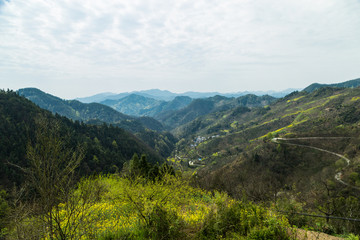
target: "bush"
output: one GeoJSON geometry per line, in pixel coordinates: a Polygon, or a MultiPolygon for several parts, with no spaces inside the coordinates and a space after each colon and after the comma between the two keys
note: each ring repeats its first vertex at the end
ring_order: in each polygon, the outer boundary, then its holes
{"type": "Polygon", "coordinates": [[[147,223],[143,226],[144,234],[146,239],[180,239],[184,237],[184,234],[180,233],[184,225],[182,220],[179,218],[175,212],[168,211],[161,207],[156,205],[153,209],[149,214],[147,223]]]}
{"type": "Polygon", "coordinates": [[[359,236],[353,235],[355,234],[351,234],[349,235],[344,239],[349,240],[359,240],[359,236]]]}
{"type": "Polygon", "coordinates": [[[7,229],[5,227],[7,222],[6,220],[9,210],[9,206],[6,200],[6,196],[7,196],[6,192],[4,190],[0,190],[0,239],[2,239],[6,233],[7,229]]]}
{"type": "Polygon", "coordinates": [[[260,240],[275,239],[280,240],[284,239],[289,239],[289,237],[284,226],[281,225],[277,219],[271,219],[268,224],[268,226],[260,226],[262,227],[256,226],[258,227],[253,228],[248,236],[248,239],[260,240]]]}
{"type": "Polygon", "coordinates": [[[286,218],[280,218],[264,208],[251,203],[236,202],[236,203],[228,205],[222,205],[218,206],[218,212],[212,211],[208,216],[204,223],[199,235],[199,239],[217,239],[222,237],[241,236],[253,239],[287,239],[289,238],[286,231],[288,224],[286,218]]]}

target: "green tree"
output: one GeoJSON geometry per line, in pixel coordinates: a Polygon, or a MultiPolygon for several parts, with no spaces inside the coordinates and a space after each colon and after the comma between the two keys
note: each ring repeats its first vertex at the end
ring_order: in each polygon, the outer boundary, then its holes
{"type": "Polygon", "coordinates": [[[150,167],[145,154],[142,154],[141,158],[139,162],[139,171],[141,176],[146,177],[148,176],[149,169],[150,167]]]}
{"type": "Polygon", "coordinates": [[[130,161],[129,165],[129,169],[130,177],[133,178],[137,176],[139,176],[140,172],[140,161],[138,155],[135,153],[130,161]]]}

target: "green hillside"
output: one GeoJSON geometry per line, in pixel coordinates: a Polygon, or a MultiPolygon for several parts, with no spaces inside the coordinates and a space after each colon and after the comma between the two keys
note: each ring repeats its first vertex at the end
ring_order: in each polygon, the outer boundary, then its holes
{"type": "Polygon", "coordinates": [[[271,136],[332,136],[330,135],[349,137],[356,136],[357,130],[357,125],[360,120],[358,99],[360,95],[360,89],[345,89],[323,88],[312,93],[300,92],[296,92],[267,106],[259,108],[247,108],[243,107],[220,112],[212,113],[199,118],[177,129],[180,135],[187,143],[183,150],[186,154],[193,152],[190,146],[194,141],[194,137],[201,136],[205,138],[196,148],[196,152],[200,155],[209,157],[214,153],[221,151],[228,157],[235,157],[243,153],[245,148],[251,148],[252,145],[262,145],[264,141],[271,136]],[[218,136],[214,138],[211,136],[218,136]]]}
{"type": "MultiPolygon", "coordinates": [[[[245,194],[247,198],[257,202],[271,202],[290,207],[297,207],[296,212],[312,212],[316,214],[360,218],[360,209],[355,211],[360,205],[360,99],[360,88],[345,89],[333,88],[320,88],[312,93],[302,92],[295,92],[264,107],[231,109],[202,116],[185,125],[178,128],[176,133],[183,139],[177,144],[177,151],[174,158],[168,161],[185,169],[193,168],[196,173],[196,181],[202,188],[224,190],[236,198],[240,198],[245,194]],[[349,159],[349,164],[339,156],[349,159]],[[286,140],[271,140],[276,138],[285,138],[286,140]],[[353,202],[351,206],[345,201],[353,202]],[[290,203],[287,199],[294,199],[290,203]]],[[[346,228],[342,228],[343,222],[333,220],[331,224],[332,232],[353,231],[359,233],[360,227],[357,223],[349,223],[346,228]]],[[[300,227],[306,224],[316,224],[304,219],[300,220],[292,216],[289,221],[300,227]]],[[[325,226],[320,226],[319,230],[324,231],[325,226]]]]}
{"type": "Polygon", "coordinates": [[[234,108],[242,106],[248,107],[263,106],[275,101],[275,98],[266,95],[261,97],[254,95],[247,95],[236,98],[228,98],[220,96],[210,97],[211,98],[197,99],[193,100],[188,106],[177,111],[165,112],[154,117],[165,125],[172,129],[185,124],[199,117],[213,112],[217,112],[224,111],[234,108]]]}

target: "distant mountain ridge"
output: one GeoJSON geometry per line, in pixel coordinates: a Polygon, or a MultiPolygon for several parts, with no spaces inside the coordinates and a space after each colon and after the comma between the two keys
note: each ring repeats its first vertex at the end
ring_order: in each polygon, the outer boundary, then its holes
{"type": "Polygon", "coordinates": [[[153,89],[149,90],[126,92],[117,94],[113,93],[102,93],[87,97],[79,98],[75,99],[84,103],[98,102],[98,103],[102,102],[106,100],[118,100],[126,97],[132,94],[134,94],[158,100],[169,101],[173,100],[176,96],[184,96],[189,97],[194,99],[199,98],[204,98],[213,97],[217,95],[227,97],[236,97],[243,96],[249,94],[254,94],[259,96],[266,95],[279,98],[285,96],[290,93],[299,89],[290,88],[282,91],[248,91],[231,93],[209,92],[196,92],[190,91],[182,93],[175,93],[165,90],[153,89]]]}
{"type": "MultiPolygon", "coordinates": [[[[292,92],[296,91],[300,91],[302,89],[291,88],[280,91],[275,91],[271,90],[267,91],[247,91],[230,93],[210,92],[196,92],[190,91],[182,93],[174,93],[167,90],[154,89],[138,91],[127,92],[119,93],[100,93],[92,96],[79,98],[74,99],[84,103],[98,102],[97,103],[102,102],[106,100],[118,100],[126,97],[133,94],[164,101],[169,101],[173,100],[176,96],[186,96],[194,99],[201,98],[206,98],[213,97],[217,95],[228,97],[236,97],[243,96],[249,94],[253,94],[259,96],[267,95],[278,98],[284,97],[292,92]]],[[[343,87],[347,88],[352,87],[356,87],[360,85],[360,78],[352,80],[333,84],[324,84],[314,83],[303,89],[303,91],[310,92],[322,87],[343,87]]]]}

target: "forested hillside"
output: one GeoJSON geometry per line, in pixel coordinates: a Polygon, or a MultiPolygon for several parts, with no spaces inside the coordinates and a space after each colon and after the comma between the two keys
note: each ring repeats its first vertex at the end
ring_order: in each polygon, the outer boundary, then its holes
{"type": "Polygon", "coordinates": [[[78,121],[74,122],[64,117],[57,115],[55,116],[47,111],[43,110],[28,100],[18,95],[14,92],[10,92],[0,91],[0,129],[1,133],[0,138],[0,167],[1,185],[9,187],[14,183],[19,184],[23,182],[24,178],[24,174],[19,167],[24,167],[28,165],[28,161],[26,157],[28,145],[36,144],[35,133],[37,128],[39,128],[39,121],[46,122],[51,129],[54,125],[59,125],[64,143],[67,148],[74,148],[78,147],[83,150],[84,158],[79,167],[81,175],[88,175],[96,173],[106,173],[115,172],[121,170],[124,162],[129,160],[135,153],[142,154],[146,154],[151,162],[162,162],[160,155],[132,134],[117,127],[110,126],[105,124],[101,125],[87,125],[78,121]]]}
{"type": "Polygon", "coordinates": [[[135,134],[148,145],[155,149],[165,158],[169,156],[170,152],[174,150],[175,144],[177,140],[173,136],[169,137],[169,133],[166,132],[164,126],[158,121],[150,117],[134,117],[123,114],[107,106],[97,103],[93,103],[85,104],[75,100],[64,100],[46,93],[34,88],[18,89],[18,94],[25,97],[44,109],[51,111],[52,113],[61,115],[76,121],[87,123],[93,125],[102,125],[105,123],[118,127],[131,132],[135,134]],[[156,142],[148,136],[148,134],[157,139],[156,142]]]}

